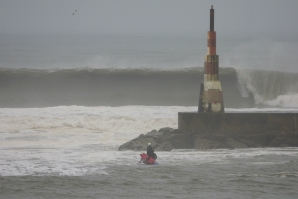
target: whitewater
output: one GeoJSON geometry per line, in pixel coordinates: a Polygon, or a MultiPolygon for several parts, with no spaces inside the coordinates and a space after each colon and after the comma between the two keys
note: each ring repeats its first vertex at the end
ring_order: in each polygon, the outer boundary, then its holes
{"type": "MultiPolygon", "coordinates": [[[[55,198],[71,198],[75,197],[104,198],[149,198],[153,196],[157,198],[169,197],[174,198],[203,198],[207,197],[220,198],[249,198],[253,197],[272,198],[279,198],[283,196],[287,198],[295,198],[298,173],[297,168],[298,148],[269,148],[222,150],[207,150],[203,151],[191,150],[173,150],[169,152],[157,152],[159,166],[138,166],[139,155],[142,151],[127,151],[121,152],[117,150],[119,145],[151,130],[166,127],[177,128],[177,111],[194,111],[197,107],[178,107],[170,106],[166,107],[148,106],[98,107],[62,106],[58,107],[22,109],[0,109],[0,146],[1,153],[0,166],[1,195],[5,198],[15,197],[30,198],[48,197],[55,198]]],[[[294,109],[243,109],[240,111],[253,112],[277,112],[281,111],[290,112],[294,109]]],[[[227,109],[226,112],[236,112],[240,109],[227,109]]]]}
{"type": "MultiPolygon", "coordinates": [[[[298,181],[298,148],[265,148],[222,150],[173,150],[169,152],[157,152],[159,166],[146,166],[137,164],[143,151],[117,151],[120,145],[142,134],[165,127],[178,128],[178,112],[197,111],[199,88],[203,73],[202,66],[206,48],[205,39],[187,38],[146,38],[142,37],[82,36],[22,36],[0,35],[0,64],[0,198],[201,198],[296,198],[298,181]]],[[[284,49],[288,42],[272,41],[238,40],[233,43],[225,39],[218,47],[220,58],[220,78],[223,83],[223,88],[226,112],[297,112],[298,81],[296,68],[297,57],[290,53],[297,52],[297,45],[291,45],[291,52],[284,49]],[[270,46],[271,52],[263,52],[255,46],[262,41],[270,46]],[[285,67],[279,63],[287,63],[285,67]]]]}

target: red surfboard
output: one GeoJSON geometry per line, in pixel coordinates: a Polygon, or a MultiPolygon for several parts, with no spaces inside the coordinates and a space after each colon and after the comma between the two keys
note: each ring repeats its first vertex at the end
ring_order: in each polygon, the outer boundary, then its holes
{"type": "Polygon", "coordinates": [[[144,153],[139,155],[141,156],[141,162],[143,162],[145,164],[152,165],[157,164],[154,158],[150,157],[148,159],[148,155],[144,153]]]}

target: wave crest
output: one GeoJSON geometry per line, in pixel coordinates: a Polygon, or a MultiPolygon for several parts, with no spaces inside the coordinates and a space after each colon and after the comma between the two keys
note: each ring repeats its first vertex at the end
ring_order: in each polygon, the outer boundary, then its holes
{"type": "MultiPolygon", "coordinates": [[[[191,68],[175,69],[170,70],[150,68],[104,69],[80,68],[74,69],[16,69],[0,68],[0,107],[41,107],[67,105],[98,106],[119,106],[130,105],[161,106],[197,106],[199,95],[199,88],[204,76],[204,69],[201,67],[189,67],[191,68]]],[[[220,68],[220,80],[223,86],[224,99],[226,108],[251,108],[257,105],[291,107],[296,107],[298,103],[296,96],[298,92],[298,74],[273,71],[226,68],[220,68]]]]}

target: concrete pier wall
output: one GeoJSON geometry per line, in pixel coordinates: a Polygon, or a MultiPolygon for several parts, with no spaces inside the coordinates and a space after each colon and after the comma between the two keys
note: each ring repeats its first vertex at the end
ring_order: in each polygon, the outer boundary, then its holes
{"type": "Polygon", "coordinates": [[[187,112],[178,112],[178,129],[182,130],[186,132],[197,134],[214,134],[237,135],[245,135],[260,134],[267,133],[272,134],[284,132],[285,133],[297,133],[298,121],[298,113],[215,113],[217,114],[211,113],[187,112]]]}

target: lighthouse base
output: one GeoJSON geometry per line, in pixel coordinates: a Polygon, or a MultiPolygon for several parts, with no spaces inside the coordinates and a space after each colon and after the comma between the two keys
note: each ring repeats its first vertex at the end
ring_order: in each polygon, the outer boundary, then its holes
{"type": "Polygon", "coordinates": [[[199,104],[198,108],[198,112],[211,113],[224,113],[224,108],[223,99],[221,82],[219,81],[205,81],[201,83],[200,94],[199,104]]]}

